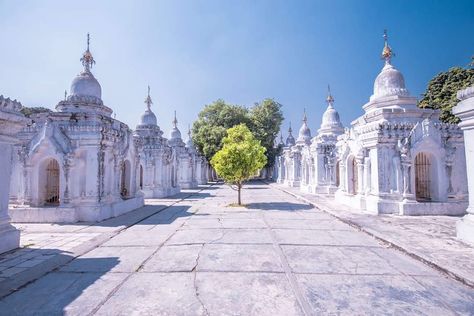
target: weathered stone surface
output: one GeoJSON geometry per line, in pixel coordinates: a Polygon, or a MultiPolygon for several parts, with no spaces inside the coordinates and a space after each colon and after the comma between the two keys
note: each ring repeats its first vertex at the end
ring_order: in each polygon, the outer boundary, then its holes
{"type": "Polygon", "coordinates": [[[474,287],[474,247],[456,239],[456,227],[457,217],[447,216],[426,216],[408,217],[388,215],[378,216],[363,214],[320,195],[317,196],[300,192],[296,189],[273,185],[272,186],[296,195],[328,213],[358,228],[400,248],[409,253],[445,270],[461,279],[466,283],[474,287]]]}
{"type": "Polygon", "coordinates": [[[198,290],[199,296],[210,315],[303,315],[294,293],[287,279],[284,274],[262,273],[228,273],[198,272],[196,280],[196,285],[198,290]]]}
{"type": "Polygon", "coordinates": [[[152,256],[146,263],[143,268],[142,272],[191,272],[196,267],[199,254],[203,246],[198,244],[192,245],[184,245],[164,246],[159,249],[157,253],[152,256]]]}
{"type": "Polygon", "coordinates": [[[96,315],[205,315],[204,309],[196,296],[193,273],[140,273],[132,276],[98,311],[96,315]]]}
{"type": "MultiPolygon", "coordinates": [[[[112,235],[105,233],[85,233],[74,228],[67,232],[56,229],[49,235],[46,229],[31,234],[31,240],[40,245],[58,249],[25,249],[0,257],[0,286],[12,278],[19,279],[33,268],[28,268],[41,256],[53,259],[68,252],[58,250],[77,242],[80,247],[103,238],[96,248],[63,265],[59,271],[42,277],[0,301],[8,315],[15,315],[14,308],[22,314],[78,314],[123,315],[254,315],[387,314],[424,314],[431,315],[472,314],[473,290],[397,250],[391,249],[367,234],[339,221],[315,208],[299,211],[283,211],[278,209],[301,207],[302,203],[291,196],[262,184],[255,193],[245,197],[254,208],[228,212],[227,203],[236,196],[228,188],[220,186],[212,187],[212,196],[206,196],[191,203],[187,200],[178,203],[180,211],[167,213],[163,216],[151,216],[131,224],[133,213],[122,219],[112,219],[114,224],[132,226],[112,235]],[[1,273],[6,270],[12,272],[17,273],[9,278],[2,277],[1,273]],[[232,228],[218,227],[227,221],[232,228]]],[[[418,248],[423,240],[411,232],[417,229],[415,222],[407,223],[411,228],[406,239],[411,238],[413,248],[418,248]]],[[[390,233],[390,225],[385,225],[386,231],[390,233]]],[[[429,230],[436,231],[436,225],[432,225],[429,230]]]]}
{"type": "Polygon", "coordinates": [[[154,252],[154,248],[144,247],[99,247],[74,260],[62,268],[61,271],[76,272],[133,272],[137,270],[144,261],[146,259],[154,252]],[[109,259],[117,263],[111,267],[108,260],[100,260],[103,258],[109,259]]]}
{"type": "MultiPolygon", "coordinates": [[[[317,275],[301,274],[296,277],[304,290],[305,296],[312,308],[314,314],[342,314],[346,315],[363,314],[379,315],[383,314],[402,315],[455,315],[453,311],[442,302],[440,296],[435,296],[429,290],[418,283],[415,279],[402,276],[382,276],[366,275],[362,276],[346,275],[317,275]]],[[[468,301],[463,304],[470,304],[468,301]]]]}
{"type": "MultiPolygon", "coordinates": [[[[0,301],[0,315],[83,315],[92,312],[111,291],[128,276],[124,273],[111,273],[107,274],[99,273],[70,273],[57,272],[49,274],[19,291],[0,301]]],[[[110,268],[117,264],[116,259],[110,258],[93,259],[102,266],[107,266],[110,268]]]]}
{"type": "Polygon", "coordinates": [[[226,244],[206,244],[200,253],[197,267],[197,271],[228,271],[232,272],[241,271],[264,272],[284,272],[279,262],[279,259],[272,245],[254,245],[234,244],[230,245],[226,244]]]}

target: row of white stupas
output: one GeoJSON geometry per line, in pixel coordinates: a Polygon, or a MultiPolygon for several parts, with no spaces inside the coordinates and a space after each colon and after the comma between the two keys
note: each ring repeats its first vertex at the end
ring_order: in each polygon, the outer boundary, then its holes
{"type": "Polygon", "coordinates": [[[56,111],[32,115],[30,123],[25,121],[16,137],[12,153],[11,179],[9,195],[10,207],[9,213],[13,221],[22,222],[59,222],[98,221],[119,215],[142,206],[145,198],[160,198],[178,193],[181,188],[191,188],[207,182],[208,165],[206,160],[198,154],[189,135],[189,140],[184,143],[177,125],[176,112],[170,139],[166,139],[157,123],[157,118],[151,109],[152,101],[149,88],[145,102],[147,108],[134,132],[125,124],[111,117],[113,111],[104,104],[101,98],[101,86],[90,70],[95,63],[89,48],[89,34],[87,48],[81,59],[84,69],[73,79],[68,96],[56,105],[56,111]]]}
{"type": "Polygon", "coordinates": [[[363,108],[364,114],[352,122],[350,128],[344,129],[334,105],[334,100],[329,90],[327,100],[328,106],[323,116],[321,126],[316,136],[312,138],[305,116],[296,141],[292,135],[291,126],[285,144],[280,140],[283,146],[282,154],[276,159],[275,170],[277,182],[296,187],[300,187],[302,191],[334,195],[337,201],[357,209],[375,214],[389,213],[405,215],[442,214],[464,214],[466,210],[468,193],[463,133],[457,125],[439,122],[439,110],[417,108],[417,99],[411,96],[406,88],[403,75],[391,63],[392,51],[384,34],[385,43],[382,54],[385,63],[382,70],[375,80],[373,94],[363,108]]]}

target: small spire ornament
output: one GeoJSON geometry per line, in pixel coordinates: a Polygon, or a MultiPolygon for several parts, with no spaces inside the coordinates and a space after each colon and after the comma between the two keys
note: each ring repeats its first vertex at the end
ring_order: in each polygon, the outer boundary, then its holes
{"type": "Polygon", "coordinates": [[[328,106],[332,107],[334,102],[334,99],[331,93],[330,86],[328,83],[328,94],[326,100],[326,101],[328,105],[328,106]]]}
{"type": "Polygon", "coordinates": [[[177,128],[178,120],[177,122],[176,111],[175,109],[174,114],[174,118],[172,124],[173,122],[173,127],[176,128],[177,128]]]}
{"type": "Polygon", "coordinates": [[[384,36],[383,34],[384,42],[384,47],[382,51],[381,58],[384,59],[386,64],[390,64],[391,62],[391,58],[395,55],[392,50],[388,43],[388,39],[387,30],[384,30],[384,36]]]}
{"type": "Polygon", "coordinates": [[[95,61],[89,49],[90,43],[90,35],[91,34],[87,33],[87,48],[82,57],[80,60],[81,61],[83,66],[84,66],[84,71],[86,72],[90,72],[90,70],[95,63],[95,61]]]}
{"type": "Polygon", "coordinates": [[[153,104],[150,94],[150,87],[148,84],[148,92],[147,97],[144,102],[145,102],[146,106],[147,104],[147,108],[150,112],[151,105],[153,104]]]}

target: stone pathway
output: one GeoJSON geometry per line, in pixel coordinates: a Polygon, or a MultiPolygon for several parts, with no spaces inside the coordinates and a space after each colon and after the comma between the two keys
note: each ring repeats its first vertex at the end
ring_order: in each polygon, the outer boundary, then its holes
{"type": "Polygon", "coordinates": [[[112,236],[51,272],[0,300],[0,315],[131,315],[270,315],[373,314],[469,315],[474,313],[474,290],[457,281],[353,228],[330,215],[270,186],[253,182],[243,191],[243,200],[248,207],[227,207],[235,198],[236,193],[224,185],[211,187],[180,201],[176,201],[160,211],[148,206],[154,214],[123,227],[112,236]]]}
{"type": "Polygon", "coordinates": [[[460,217],[446,216],[409,216],[387,215],[376,215],[364,214],[349,207],[338,203],[333,198],[301,192],[298,188],[291,188],[276,184],[270,184],[275,188],[285,191],[298,197],[333,215],[343,221],[391,244],[401,249],[412,256],[448,274],[466,284],[474,288],[474,247],[463,242],[456,238],[456,223],[460,217]]]}

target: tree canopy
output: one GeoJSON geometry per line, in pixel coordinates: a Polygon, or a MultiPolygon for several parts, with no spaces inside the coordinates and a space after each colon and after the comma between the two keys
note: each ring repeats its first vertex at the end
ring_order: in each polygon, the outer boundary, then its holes
{"type": "Polygon", "coordinates": [[[277,152],[274,146],[274,141],[278,134],[283,117],[281,109],[281,105],[272,99],[265,99],[261,103],[257,103],[249,109],[243,106],[228,104],[220,99],[207,106],[198,114],[198,120],[193,123],[193,140],[199,151],[209,160],[211,159],[218,150],[222,148],[222,141],[226,134],[226,130],[241,123],[245,124],[266,149],[268,167],[272,165],[277,152]]]}
{"type": "Polygon", "coordinates": [[[33,114],[42,113],[48,113],[52,112],[52,110],[44,107],[27,107],[23,106],[20,111],[21,113],[27,117],[29,117],[33,114]]]}
{"type": "Polygon", "coordinates": [[[457,91],[458,91],[474,84],[474,69],[470,68],[466,69],[458,67],[454,67],[445,72],[440,73],[430,80],[426,91],[423,95],[423,98],[419,101],[418,106],[424,108],[440,109],[441,111],[440,117],[441,121],[451,123],[459,123],[459,119],[451,113],[451,109],[460,101],[457,98],[457,91]]]}
{"type": "Polygon", "coordinates": [[[254,136],[245,124],[239,124],[227,130],[227,136],[223,138],[222,142],[223,146],[211,159],[211,164],[221,178],[227,183],[235,187],[238,192],[238,205],[241,205],[241,189],[244,182],[253,176],[256,172],[264,167],[267,161],[265,154],[266,150],[254,136]]]}
{"type": "Polygon", "coordinates": [[[277,137],[280,131],[280,127],[283,120],[283,115],[281,109],[281,105],[272,99],[265,99],[259,104],[255,104],[255,106],[250,109],[251,127],[250,127],[256,139],[260,140],[262,146],[266,148],[267,166],[272,167],[276,157],[279,153],[280,148],[274,146],[277,137]]]}

